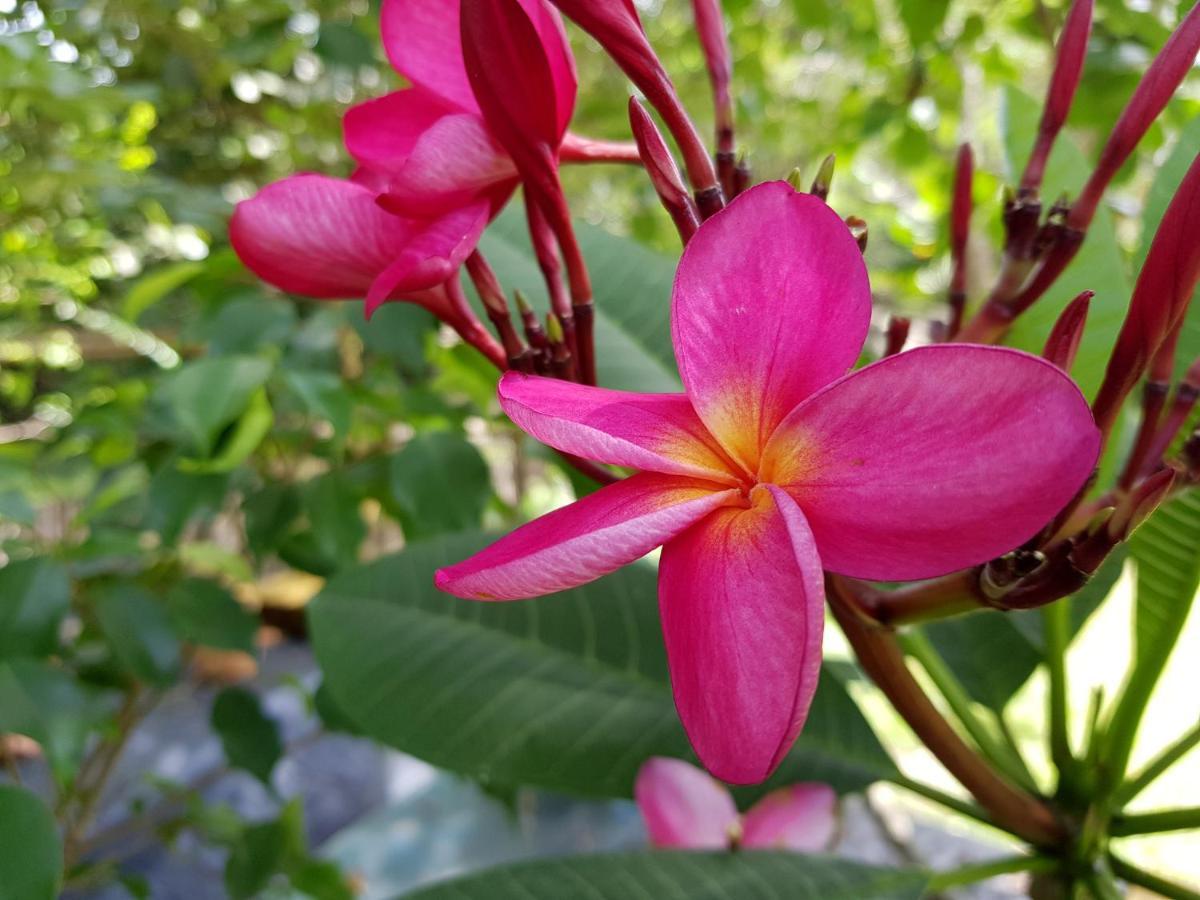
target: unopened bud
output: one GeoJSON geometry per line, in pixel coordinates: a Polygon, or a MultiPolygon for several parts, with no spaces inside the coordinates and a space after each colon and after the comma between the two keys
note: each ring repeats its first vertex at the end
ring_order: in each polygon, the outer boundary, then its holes
{"type": "Polygon", "coordinates": [[[861,252],[865,252],[868,244],[869,231],[867,222],[861,218],[856,216],[849,216],[844,220],[847,226],[858,245],[861,252]]]}
{"type": "Polygon", "coordinates": [[[684,244],[688,242],[699,226],[697,213],[675,160],[653,120],[638,100],[631,97],[628,106],[631,127],[643,164],[663,205],[674,221],[684,244]]]}
{"type": "Polygon", "coordinates": [[[1077,296],[1063,311],[1053,328],[1048,338],[1042,356],[1065,372],[1071,371],[1085,330],[1091,300],[1094,295],[1093,291],[1084,291],[1077,296]]]}
{"type": "Polygon", "coordinates": [[[545,330],[550,342],[556,345],[562,345],[565,339],[565,334],[562,323],[558,316],[553,313],[546,314],[546,323],[545,330]]]}
{"type": "Polygon", "coordinates": [[[887,327],[884,357],[891,356],[901,352],[909,336],[911,321],[908,317],[892,316],[887,327]]]}
{"type": "Polygon", "coordinates": [[[834,154],[830,154],[824,158],[810,187],[810,193],[823,200],[827,199],[831,186],[835,168],[836,158],[834,154]]]}
{"type": "Polygon", "coordinates": [[[1158,507],[1169,495],[1176,479],[1176,471],[1170,468],[1163,468],[1154,473],[1133,489],[1122,499],[1106,526],[1109,537],[1116,542],[1126,541],[1132,534],[1158,507]]]}
{"type": "Polygon", "coordinates": [[[803,192],[803,173],[799,167],[794,167],[788,175],[786,179],[788,183],[796,192],[803,192]]]}

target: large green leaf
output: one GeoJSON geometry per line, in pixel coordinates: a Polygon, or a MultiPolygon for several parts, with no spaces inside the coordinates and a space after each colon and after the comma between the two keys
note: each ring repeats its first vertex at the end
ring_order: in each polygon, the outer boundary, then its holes
{"type": "MultiPolygon", "coordinates": [[[[1200,117],[1191,121],[1182,131],[1174,149],[1157,173],[1146,198],[1142,218],[1143,231],[1139,260],[1144,259],[1159,223],[1188,169],[1196,158],[1200,145],[1200,117]]],[[[1176,355],[1176,376],[1181,377],[1188,366],[1200,356],[1200,304],[1195,297],[1200,294],[1200,289],[1194,295],[1180,337],[1176,355]]]]}
{"type": "MultiPolygon", "coordinates": [[[[484,544],[484,536],[460,535],[413,544],[400,554],[339,574],[310,606],[311,633],[332,699],[365,733],[444,768],[507,784],[533,784],[585,795],[630,796],[635,773],[646,758],[656,755],[691,757],[674,709],[657,614],[655,572],[649,565],[632,565],[592,584],[548,598],[526,602],[482,603],[460,600],[438,593],[431,582],[434,568],[463,558],[484,544]]],[[[801,739],[778,773],[775,781],[822,780],[851,791],[894,772],[892,764],[836,677],[826,674],[801,739]]]]}
{"type": "Polygon", "coordinates": [[[411,539],[423,536],[478,528],[492,491],[488,467],[478,450],[460,433],[437,431],[417,435],[398,453],[391,457],[389,470],[391,494],[404,514],[405,534],[411,539]]]}
{"type": "MultiPolygon", "coordinates": [[[[984,611],[925,625],[927,636],[974,700],[1001,711],[1032,674],[1045,655],[1041,612],[1033,610],[1013,613],[984,611]]],[[[1108,594],[1120,576],[1125,557],[1119,550],[1109,558],[1085,588],[1071,598],[1071,634],[1076,633],[1108,594]]]]}
{"type": "Polygon", "coordinates": [[[31,792],[18,787],[0,785],[0,834],[5,836],[6,851],[0,853],[0,900],[51,900],[58,896],[63,864],[62,848],[53,817],[41,800],[31,792]]]}
{"type": "Polygon", "coordinates": [[[598,855],[517,863],[424,888],[407,895],[412,900],[655,900],[666,897],[693,900],[910,900],[921,898],[927,879],[921,872],[868,867],[845,860],[783,852],[750,851],[734,854],[723,854],[657,851],[598,855]]]}
{"type": "Polygon", "coordinates": [[[0,571],[0,659],[13,656],[44,656],[53,652],[58,643],[58,626],[70,603],[70,583],[66,571],[59,564],[47,559],[30,559],[11,563],[0,571]]]}
{"type": "MultiPolygon", "coordinates": [[[[630,240],[581,223],[576,225],[579,240],[593,277],[599,381],[604,387],[647,392],[680,390],[670,338],[670,295],[677,261],[630,240]]],[[[480,246],[507,289],[522,289],[542,311],[547,308],[545,285],[530,248],[523,217],[513,210],[500,217],[487,231],[480,246]]]]}
{"type": "MultiPolygon", "coordinates": [[[[1087,328],[1072,374],[1088,396],[1094,395],[1102,379],[1105,366],[1128,306],[1131,286],[1111,214],[1103,207],[1098,210],[1078,255],[1049,292],[1018,320],[1009,337],[1008,344],[1039,354],[1055,321],[1067,303],[1085,289],[1097,292],[1091,304],[1087,328]]],[[[1041,110],[1040,104],[1017,90],[1009,89],[1005,91],[1004,141],[1008,159],[1010,181],[1016,182],[1033,146],[1041,110]]],[[[1061,135],[1047,164],[1042,197],[1047,206],[1063,191],[1075,197],[1092,167],[1088,159],[1068,135],[1061,135]]]]}
{"type": "Polygon", "coordinates": [[[1160,671],[1179,636],[1200,587],[1200,492],[1191,490],[1159,509],[1134,535],[1131,542],[1132,555],[1137,565],[1137,587],[1135,637],[1137,668],[1148,667],[1160,671]]]}

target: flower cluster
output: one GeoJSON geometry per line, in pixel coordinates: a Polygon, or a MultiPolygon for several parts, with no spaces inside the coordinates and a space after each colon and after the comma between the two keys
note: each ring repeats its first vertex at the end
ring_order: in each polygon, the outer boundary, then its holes
{"type": "Polygon", "coordinates": [[[1017,609],[1051,602],[1078,588],[1170,491],[1197,479],[1195,446],[1170,466],[1164,460],[1197,398],[1200,375],[1192,374],[1165,409],[1176,339],[1200,271],[1200,162],[1192,167],[1154,239],[1100,393],[1091,405],[1067,375],[1086,326],[1088,293],[1066,306],[1042,357],[994,345],[1019,315],[1047,293],[1078,250],[1104,191],[1170,97],[1200,49],[1200,6],[1191,12],[1158,56],[1119,120],[1079,200],[1042,211],[1039,193],[1045,161],[1073,105],[1091,28],[1092,0],[1076,0],[1067,19],[1032,159],[1003,210],[1006,234],[999,280],[968,319],[966,266],[974,160],[968,145],[959,153],[954,182],[950,314],[931,345],[902,352],[908,323],[893,321],[884,358],[855,371],[868,333],[873,299],[864,260],[865,222],[836,214],[826,202],[833,161],[804,193],[795,179],[757,184],[736,155],[730,55],[718,2],[694,0],[698,30],[713,84],[718,134],[710,154],[647,39],[632,0],[384,0],[382,33],[389,58],[413,87],[355,107],[345,116],[346,145],[360,167],[349,181],[302,174],[270,186],[239,208],[231,229],[234,245],[251,269],[285,290],[321,297],[364,297],[368,313],[387,300],[409,300],[426,306],[506,372],[499,382],[499,403],[517,425],[609,485],[522,527],[475,556],[436,573],[437,586],[459,597],[493,601],[534,597],[583,584],[660,548],[659,603],[676,705],[690,741],[707,770],[729,783],[759,783],[777,767],[802,729],[818,680],[827,589],[846,615],[885,625],[975,604],[1017,609]],[[597,387],[590,278],[558,176],[561,162],[641,162],[685,244],[672,295],[672,334],[682,393],[631,394],[597,387]],[[568,131],[578,85],[559,10],[592,36],[624,71],[665,126],[683,166],[641,101],[630,99],[631,146],[588,141],[568,131]],[[504,293],[475,243],[518,185],[551,303],[546,329],[520,297],[519,334],[504,293]],[[1089,500],[1087,487],[1123,402],[1148,372],[1158,397],[1117,487],[1089,500]],[[458,277],[464,263],[496,331],[492,338],[466,301],[458,277]],[[902,591],[883,591],[864,582],[936,579],[902,591]]]}

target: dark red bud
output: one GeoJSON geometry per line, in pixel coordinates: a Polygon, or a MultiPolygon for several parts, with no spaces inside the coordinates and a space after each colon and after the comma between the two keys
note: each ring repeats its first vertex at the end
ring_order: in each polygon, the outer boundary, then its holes
{"type": "Polygon", "coordinates": [[[1064,371],[1069,372],[1073,366],[1085,329],[1091,300],[1094,295],[1093,291],[1084,291],[1075,298],[1063,311],[1049,335],[1042,356],[1064,371]]]}

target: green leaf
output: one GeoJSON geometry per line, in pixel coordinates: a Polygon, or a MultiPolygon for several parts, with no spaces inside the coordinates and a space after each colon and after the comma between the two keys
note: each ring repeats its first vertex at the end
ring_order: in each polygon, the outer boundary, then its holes
{"type": "MultiPolygon", "coordinates": [[[[985,610],[922,626],[930,641],[973,699],[997,711],[1003,710],[1041,662],[1045,653],[1041,616],[1038,610],[1010,613],[985,610]]],[[[1078,631],[1111,590],[1120,576],[1125,554],[1119,550],[1107,560],[1086,587],[1071,598],[1072,635],[1078,631]]]]}
{"type": "Polygon", "coordinates": [[[117,694],[86,686],[61,669],[31,659],[12,659],[0,664],[0,731],[25,735],[41,744],[57,780],[62,783],[69,781],[80,761],[89,733],[116,710],[117,694]]]}
{"type": "Polygon", "coordinates": [[[443,431],[419,433],[398,453],[390,458],[390,481],[393,498],[405,514],[404,523],[405,533],[410,539],[479,528],[483,512],[492,494],[489,470],[479,451],[460,434],[443,431]]]}
{"type": "Polygon", "coordinates": [[[224,879],[226,889],[232,900],[248,900],[264,889],[279,870],[286,850],[287,836],[284,826],[278,820],[247,828],[232,848],[226,864],[224,879]]]}
{"type": "Polygon", "coordinates": [[[413,900],[563,900],[574,897],[596,900],[657,900],[669,897],[694,900],[919,900],[928,881],[921,872],[874,868],[840,859],[775,851],[747,851],[734,854],[658,851],[610,854],[531,861],[500,867],[421,889],[404,896],[413,900]]]}
{"type": "Polygon", "coordinates": [[[165,462],[152,476],[147,492],[148,505],[145,526],[160,533],[164,545],[175,544],[185,526],[196,516],[218,512],[225,493],[227,478],[224,473],[202,474],[181,471],[176,464],[177,459],[173,458],[165,462]]]}
{"type": "Polygon", "coordinates": [[[15,656],[47,656],[58,646],[58,626],[70,605],[70,583],[66,570],[52,560],[41,558],[12,562],[0,571],[0,659],[15,656]]]}
{"type": "Polygon", "coordinates": [[[284,376],[286,382],[299,398],[309,413],[329,422],[336,435],[344,437],[350,428],[352,417],[352,398],[339,377],[330,372],[289,370],[284,376]]]}
{"type": "Polygon", "coordinates": [[[933,41],[945,18],[950,5],[950,0],[897,0],[898,11],[908,33],[913,46],[919,48],[933,41]]]}
{"type": "Polygon", "coordinates": [[[1200,587],[1200,492],[1191,490],[1161,507],[1134,535],[1131,541],[1131,554],[1137,565],[1137,593],[1135,626],[1136,666],[1161,669],[1178,638],[1200,587]]]}
{"type": "MultiPolygon", "coordinates": [[[[1158,225],[1186,172],[1196,158],[1197,149],[1200,145],[1200,118],[1194,118],[1184,127],[1172,152],[1159,170],[1146,197],[1142,218],[1142,244],[1138,259],[1144,260],[1158,225]]],[[[1176,377],[1182,377],[1188,366],[1200,356],[1200,301],[1196,301],[1200,293],[1200,288],[1193,296],[1180,336],[1176,354],[1176,377]]]]}
{"type": "Polygon", "coordinates": [[[239,417],[271,374],[272,365],[268,360],[251,357],[219,357],[189,362],[161,382],[157,395],[158,402],[167,408],[174,420],[190,440],[192,450],[198,455],[206,457],[211,455],[220,432],[239,417]]]}
{"type": "Polygon", "coordinates": [[[213,648],[253,653],[258,620],[239,604],[228,591],[215,582],[201,579],[187,579],[174,586],[168,597],[168,611],[176,632],[188,641],[213,648]]]}
{"type": "MultiPolygon", "coordinates": [[[[483,535],[458,535],[411,544],[404,552],[339,574],[309,606],[311,633],[332,699],[366,734],[435,764],[483,781],[535,785],[589,796],[630,796],[637,769],[650,755],[692,757],[673,705],[656,605],[656,573],[650,565],[634,564],[586,586],[551,597],[525,602],[488,604],[454,599],[434,589],[433,569],[464,558],[487,541],[483,535]]],[[[823,779],[843,790],[855,790],[895,770],[836,677],[824,677],[805,732],[776,777],[781,781],[823,779]]]]}
{"type": "MultiPolygon", "coordinates": [[[[1097,212],[1078,255],[1049,292],[1018,319],[1007,340],[1010,345],[1039,354],[1061,310],[1083,290],[1094,290],[1087,327],[1072,374],[1088,397],[1094,395],[1102,379],[1107,361],[1126,312],[1131,294],[1131,286],[1124,261],[1125,255],[1118,243],[1112,215],[1103,205],[1097,212]]],[[[1041,105],[1016,89],[1006,89],[1003,128],[1010,182],[1015,182],[1032,149],[1040,115],[1041,105]]],[[[1042,195],[1047,206],[1063,191],[1075,197],[1092,168],[1088,159],[1068,135],[1060,135],[1048,162],[1042,195]]]]}
{"type": "Polygon", "coordinates": [[[234,687],[223,690],[214,701],[211,719],[213,728],[220,737],[227,759],[231,765],[248,771],[269,787],[272,771],[284,752],[277,724],[263,712],[257,696],[246,689],[234,687]]]}
{"type": "Polygon", "coordinates": [[[300,513],[301,507],[299,492],[292,484],[267,484],[249,496],[243,505],[246,534],[251,550],[260,557],[276,548],[300,513]]]}
{"type": "Polygon", "coordinates": [[[263,347],[276,347],[286,343],[296,325],[297,317],[294,304],[285,300],[271,298],[257,292],[224,303],[211,321],[201,329],[208,339],[211,356],[228,356],[236,354],[251,354],[263,347]]]}
{"type": "Polygon", "coordinates": [[[355,68],[370,64],[374,61],[375,49],[372,42],[351,23],[322,23],[320,28],[318,42],[315,48],[317,55],[329,63],[349,68],[355,68]]]}
{"type": "MultiPolygon", "coordinates": [[[[648,392],[680,390],[670,335],[670,297],[677,261],[651,250],[631,239],[619,237],[584,223],[575,224],[586,262],[593,273],[604,273],[594,278],[595,330],[600,383],[605,387],[648,392]]],[[[542,311],[548,309],[544,282],[532,255],[522,216],[514,210],[500,216],[485,234],[480,246],[507,289],[521,288],[542,311]]]]}
{"type": "Polygon", "coordinates": [[[169,684],[178,673],[180,666],[180,647],[163,604],[135,583],[121,580],[98,587],[93,598],[95,614],[101,630],[121,665],[137,678],[155,684],[169,684]]]}
{"type": "Polygon", "coordinates": [[[137,280],[123,298],[121,306],[122,318],[135,323],[145,311],[204,271],[204,264],[196,262],[182,261],[158,267],[137,280]]]}
{"type": "Polygon", "coordinates": [[[274,426],[274,412],[264,388],[260,388],[251,395],[246,407],[232,428],[228,430],[219,442],[211,459],[180,459],[179,468],[184,471],[202,474],[209,474],[230,472],[242,465],[258,447],[274,426]]]}
{"type": "Polygon", "coordinates": [[[19,787],[0,785],[0,834],[5,835],[6,850],[0,854],[0,900],[51,900],[58,896],[62,878],[63,853],[54,818],[41,800],[31,792],[19,787]]]}
{"type": "Polygon", "coordinates": [[[312,542],[312,548],[319,557],[326,571],[335,571],[353,564],[357,559],[359,547],[367,532],[359,512],[359,496],[342,472],[334,471],[305,482],[301,487],[302,504],[307,516],[309,524],[306,534],[312,542]]]}

